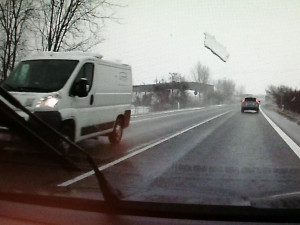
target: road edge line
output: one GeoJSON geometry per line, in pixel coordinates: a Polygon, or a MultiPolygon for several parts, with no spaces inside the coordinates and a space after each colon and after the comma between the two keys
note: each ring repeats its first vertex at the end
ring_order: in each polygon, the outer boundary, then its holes
{"type": "Polygon", "coordinates": [[[265,112],[261,111],[263,110],[261,108],[260,110],[262,114],[270,124],[273,128],[285,142],[292,150],[298,157],[300,160],[300,149],[299,145],[292,140],[287,134],[266,115],[265,112]]]}

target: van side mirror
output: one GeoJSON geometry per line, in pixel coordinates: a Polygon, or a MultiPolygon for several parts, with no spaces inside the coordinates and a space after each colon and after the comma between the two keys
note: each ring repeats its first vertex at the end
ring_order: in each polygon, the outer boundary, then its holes
{"type": "Polygon", "coordinates": [[[86,97],[88,94],[89,88],[89,84],[87,79],[85,78],[80,78],[79,82],[75,83],[74,83],[71,93],[72,95],[80,97],[86,97]]]}

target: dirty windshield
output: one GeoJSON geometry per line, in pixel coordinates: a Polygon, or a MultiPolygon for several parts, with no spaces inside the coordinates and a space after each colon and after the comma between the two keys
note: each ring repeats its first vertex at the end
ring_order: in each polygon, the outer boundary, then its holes
{"type": "Polygon", "coordinates": [[[45,1],[15,1],[5,0],[0,2],[0,64],[1,86],[0,133],[0,192],[29,193],[34,195],[63,196],[82,199],[104,200],[90,162],[86,156],[90,157],[112,187],[120,192],[122,200],[146,202],[187,203],[202,205],[221,205],[300,208],[300,41],[300,1],[258,0],[232,1],[210,0],[194,1],[168,0],[152,1],[130,0],[85,1],[81,0],[45,1]],[[9,103],[7,92],[16,100],[16,104],[9,103]],[[84,153],[70,143],[75,143],[84,153]],[[55,131],[62,135],[57,137],[55,131]]]}

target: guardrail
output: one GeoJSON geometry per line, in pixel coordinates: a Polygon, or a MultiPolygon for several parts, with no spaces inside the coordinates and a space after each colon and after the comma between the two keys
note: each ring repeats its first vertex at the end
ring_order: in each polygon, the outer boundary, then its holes
{"type": "Polygon", "coordinates": [[[131,110],[131,115],[142,114],[149,113],[150,111],[150,107],[140,106],[136,107],[132,107],[131,110]]]}

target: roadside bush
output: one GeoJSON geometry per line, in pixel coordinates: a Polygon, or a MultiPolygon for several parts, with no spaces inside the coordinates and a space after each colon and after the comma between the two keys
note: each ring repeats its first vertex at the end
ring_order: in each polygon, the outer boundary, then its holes
{"type": "Polygon", "coordinates": [[[291,87],[283,86],[277,86],[279,87],[273,86],[269,86],[267,90],[266,91],[267,95],[271,97],[278,107],[284,109],[289,110],[293,112],[300,113],[300,90],[289,88],[291,87]]]}

